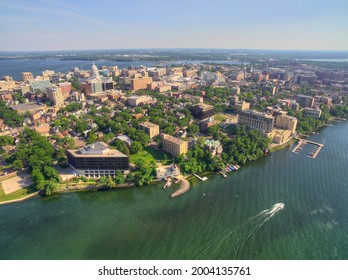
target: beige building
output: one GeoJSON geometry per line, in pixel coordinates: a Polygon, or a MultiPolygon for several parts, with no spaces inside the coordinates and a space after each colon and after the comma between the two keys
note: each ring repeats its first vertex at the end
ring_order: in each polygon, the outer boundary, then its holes
{"type": "Polygon", "coordinates": [[[286,115],[278,115],[275,119],[275,127],[283,129],[286,129],[291,131],[291,134],[294,134],[296,130],[298,120],[294,117],[286,115]]]}
{"type": "Polygon", "coordinates": [[[146,95],[142,96],[134,95],[127,98],[127,103],[132,107],[136,107],[142,104],[145,104],[150,103],[154,101],[151,96],[146,95]]]}
{"type": "Polygon", "coordinates": [[[0,80],[0,90],[13,90],[16,85],[15,81],[14,81],[10,79],[2,79],[4,80],[0,80]]]}
{"type": "Polygon", "coordinates": [[[286,129],[287,130],[279,129],[274,129],[273,131],[267,134],[267,136],[271,138],[273,143],[278,144],[282,144],[288,141],[291,136],[291,131],[286,129]]]}
{"type": "Polygon", "coordinates": [[[238,111],[243,111],[249,109],[250,109],[250,103],[243,101],[241,102],[235,102],[235,106],[238,111]]]}
{"type": "Polygon", "coordinates": [[[49,101],[53,103],[55,106],[59,106],[63,104],[64,104],[64,98],[62,93],[61,88],[57,87],[48,87],[47,90],[47,94],[49,101]]]}
{"type": "Polygon", "coordinates": [[[131,79],[131,90],[135,91],[143,89],[147,89],[147,85],[152,83],[153,81],[152,77],[143,77],[141,78],[137,78],[131,79]]]}
{"type": "Polygon", "coordinates": [[[22,81],[26,82],[26,81],[34,79],[33,78],[33,74],[30,72],[23,72],[21,73],[22,81]]]}
{"type": "Polygon", "coordinates": [[[172,136],[171,135],[163,134],[162,135],[162,149],[167,152],[171,154],[176,157],[182,154],[186,154],[188,150],[188,142],[172,136]]]}
{"type": "Polygon", "coordinates": [[[159,135],[159,126],[155,124],[148,122],[144,122],[139,125],[142,130],[143,130],[149,135],[150,139],[151,139],[156,136],[159,135]]]}

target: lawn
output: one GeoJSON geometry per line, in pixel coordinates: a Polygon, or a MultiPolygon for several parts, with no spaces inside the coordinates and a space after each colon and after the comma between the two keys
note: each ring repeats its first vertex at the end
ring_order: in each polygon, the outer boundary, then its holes
{"type": "Polygon", "coordinates": [[[5,194],[2,188],[1,186],[0,188],[0,202],[5,201],[13,200],[22,198],[28,195],[37,191],[33,185],[30,186],[16,191],[10,194],[6,195],[5,194]]]}
{"type": "Polygon", "coordinates": [[[216,121],[221,122],[225,122],[227,119],[227,117],[221,114],[217,114],[214,116],[216,121]]]}
{"type": "Polygon", "coordinates": [[[152,160],[160,160],[162,164],[170,164],[172,160],[172,156],[170,154],[163,152],[161,152],[151,147],[145,147],[142,152],[140,152],[136,154],[130,155],[130,162],[133,163],[138,159],[141,158],[145,160],[146,162],[150,162],[152,160]]]}

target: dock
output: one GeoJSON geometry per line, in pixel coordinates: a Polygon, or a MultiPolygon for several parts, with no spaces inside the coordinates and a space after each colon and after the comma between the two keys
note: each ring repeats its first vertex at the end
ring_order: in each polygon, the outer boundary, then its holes
{"type": "Polygon", "coordinates": [[[201,178],[201,177],[194,173],[193,174],[194,176],[202,181],[205,181],[209,178],[205,177],[201,178]]]}
{"type": "Polygon", "coordinates": [[[180,181],[180,186],[178,190],[171,194],[171,198],[173,198],[181,195],[187,192],[190,188],[190,186],[189,182],[185,179],[184,179],[180,181]]]}
{"type": "Polygon", "coordinates": [[[312,141],[300,139],[296,139],[300,141],[299,142],[297,146],[291,151],[294,153],[299,154],[303,147],[309,144],[316,146],[316,147],[306,156],[313,159],[317,156],[324,145],[323,144],[312,141]]]}
{"type": "Polygon", "coordinates": [[[167,187],[171,186],[172,182],[172,180],[173,179],[169,178],[167,180],[166,178],[166,183],[163,187],[163,189],[167,188],[167,187]]]}

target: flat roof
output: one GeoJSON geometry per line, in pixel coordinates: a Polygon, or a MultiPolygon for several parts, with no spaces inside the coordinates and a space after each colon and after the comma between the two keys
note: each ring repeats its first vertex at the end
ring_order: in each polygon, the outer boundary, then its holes
{"type": "Polygon", "coordinates": [[[79,149],[76,149],[66,150],[75,157],[79,157],[81,158],[88,157],[92,158],[97,157],[101,157],[115,158],[124,157],[128,158],[128,156],[115,149],[110,149],[108,145],[106,143],[102,142],[96,142],[96,143],[89,145],[79,149]]]}
{"type": "Polygon", "coordinates": [[[160,127],[156,124],[154,124],[150,122],[144,122],[140,124],[140,125],[151,128],[156,127],[160,127]]]}
{"type": "Polygon", "coordinates": [[[182,140],[178,138],[167,134],[163,134],[163,139],[167,140],[173,143],[180,144],[187,143],[187,141],[182,140]]]}

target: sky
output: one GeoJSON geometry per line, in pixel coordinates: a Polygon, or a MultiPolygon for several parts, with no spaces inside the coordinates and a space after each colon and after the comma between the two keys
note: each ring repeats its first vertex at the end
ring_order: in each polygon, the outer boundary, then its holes
{"type": "Polygon", "coordinates": [[[143,48],[205,48],[250,49],[309,50],[348,50],[348,0],[342,0],[194,0],[62,0],[0,0],[0,51],[68,50],[143,48]]]}

